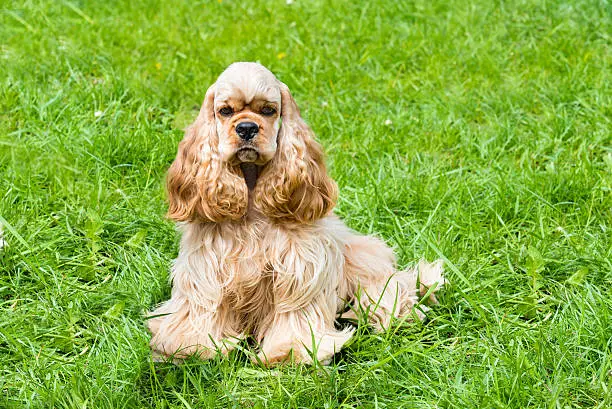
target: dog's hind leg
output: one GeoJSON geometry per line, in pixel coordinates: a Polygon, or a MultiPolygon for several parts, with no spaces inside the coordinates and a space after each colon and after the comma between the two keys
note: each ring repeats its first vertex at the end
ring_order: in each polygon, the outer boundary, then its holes
{"type": "MultiPolygon", "coordinates": [[[[353,233],[344,237],[345,246],[344,251],[345,262],[344,267],[344,296],[352,305],[350,311],[343,313],[342,317],[355,319],[365,314],[372,325],[379,330],[388,327],[393,317],[402,318],[409,315],[418,301],[418,295],[424,295],[429,287],[437,283],[438,288],[444,283],[441,260],[431,263],[421,261],[418,267],[401,271],[396,270],[395,257],[392,250],[380,239],[370,236],[363,236],[353,233]],[[417,281],[420,274],[420,288],[417,292],[417,281]]],[[[417,317],[422,319],[425,315],[418,308],[414,308],[417,317]]]]}

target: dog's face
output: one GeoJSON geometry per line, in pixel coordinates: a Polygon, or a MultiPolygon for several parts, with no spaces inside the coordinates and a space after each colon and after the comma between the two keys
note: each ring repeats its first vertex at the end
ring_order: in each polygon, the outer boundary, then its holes
{"type": "Polygon", "coordinates": [[[336,185],[327,174],[320,145],[315,141],[313,133],[301,117],[299,109],[288,88],[263,66],[255,63],[236,63],[229,66],[208,90],[198,117],[186,131],[175,160],[168,172],[167,185],[170,205],[168,216],[178,221],[198,220],[217,222],[242,219],[250,209],[255,209],[277,223],[311,223],[329,213],[335,204],[337,192],[336,185]]]}
{"type": "Polygon", "coordinates": [[[270,71],[257,64],[233,64],[219,78],[216,84],[214,99],[214,112],[217,132],[219,140],[218,150],[222,160],[233,164],[249,162],[258,165],[264,165],[272,159],[276,153],[281,111],[281,93],[279,82],[270,71]]]}

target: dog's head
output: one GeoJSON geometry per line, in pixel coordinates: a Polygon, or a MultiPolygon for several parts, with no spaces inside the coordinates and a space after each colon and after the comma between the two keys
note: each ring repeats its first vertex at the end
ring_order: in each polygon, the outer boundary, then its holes
{"type": "Polygon", "coordinates": [[[168,172],[167,184],[170,204],[168,216],[178,221],[199,220],[217,222],[240,219],[247,213],[249,196],[257,209],[275,222],[310,223],[328,214],[334,206],[337,193],[336,185],[327,175],[320,146],[314,139],[313,133],[300,116],[299,110],[288,88],[263,66],[255,63],[234,63],[228,67],[208,90],[197,120],[187,129],[175,160],[168,172]]]}
{"type": "Polygon", "coordinates": [[[281,93],[279,82],[271,72],[261,65],[254,63],[236,63],[229,66],[220,76],[215,84],[214,89],[213,106],[217,133],[219,137],[218,149],[223,161],[235,163],[253,163],[259,165],[264,165],[272,159],[277,149],[277,137],[280,125],[281,107],[281,93]]]}

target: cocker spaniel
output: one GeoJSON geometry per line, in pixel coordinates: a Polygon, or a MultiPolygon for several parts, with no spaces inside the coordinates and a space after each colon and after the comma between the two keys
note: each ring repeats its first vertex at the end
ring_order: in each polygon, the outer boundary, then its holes
{"type": "MultiPolygon", "coordinates": [[[[231,64],[208,90],[197,119],[187,130],[167,175],[169,206],[168,216],[177,222],[182,235],[179,253],[172,270],[172,297],[152,313],[148,323],[152,335],[151,346],[156,357],[183,358],[194,353],[205,360],[219,351],[227,354],[242,338],[251,335],[259,345],[258,359],[268,365],[284,361],[291,357],[298,363],[327,362],[351,337],[353,328],[338,329],[335,325],[338,315],[354,319],[364,315],[378,330],[386,328],[393,317],[410,317],[419,295],[423,296],[430,286],[443,284],[441,260],[432,264],[420,262],[418,268],[401,271],[396,270],[394,252],[379,238],[361,235],[348,228],[332,211],[337,199],[337,187],[326,171],[322,150],[300,112],[287,86],[259,63],[240,63],[231,64]],[[417,292],[417,274],[421,286],[417,292]]],[[[422,318],[424,313],[415,308],[415,316],[422,318]]]]}

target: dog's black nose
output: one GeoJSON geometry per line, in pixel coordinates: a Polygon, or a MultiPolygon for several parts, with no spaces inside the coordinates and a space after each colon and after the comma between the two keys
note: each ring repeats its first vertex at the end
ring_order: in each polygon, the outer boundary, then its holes
{"type": "Polygon", "coordinates": [[[247,141],[255,137],[259,130],[259,128],[257,124],[253,122],[240,122],[236,127],[236,132],[242,139],[247,141]]]}

